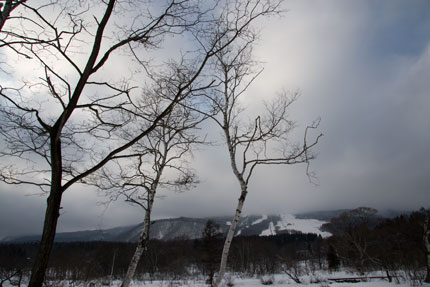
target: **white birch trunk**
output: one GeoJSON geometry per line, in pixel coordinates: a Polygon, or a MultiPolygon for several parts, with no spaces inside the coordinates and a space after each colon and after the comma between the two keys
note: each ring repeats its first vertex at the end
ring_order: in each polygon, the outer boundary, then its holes
{"type": "Polygon", "coordinates": [[[153,203],[154,195],[151,193],[148,200],[148,206],[145,213],[144,228],[141,234],[135,251],[128,267],[127,272],[121,285],[121,287],[129,287],[132,279],[134,275],[138,264],[142,256],[147,250],[148,243],[149,239],[150,225],[150,221],[153,203]]]}
{"type": "MultiPolygon", "coordinates": [[[[229,152],[230,162],[232,170],[235,176],[239,182],[241,190],[241,194],[239,199],[233,220],[231,224],[225,240],[221,259],[219,272],[213,285],[214,287],[218,287],[223,279],[225,274],[229,252],[231,245],[236,229],[238,223],[240,219],[247,193],[247,185],[245,179],[244,181],[243,173],[239,172],[236,161],[236,151],[233,147],[232,141],[229,128],[230,126],[227,114],[229,113],[226,110],[224,113],[224,128],[223,128],[226,140],[227,147],[229,152]]],[[[225,84],[225,94],[228,95],[228,88],[225,84]]],[[[226,104],[228,107],[228,102],[226,104]]]]}
{"type": "Polygon", "coordinates": [[[242,189],[242,193],[240,198],[239,198],[235,214],[232,222],[228,231],[226,239],[224,245],[221,258],[220,267],[217,277],[213,286],[216,287],[220,286],[220,284],[224,277],[227,264],[227,263],[229,252],[231,245],[236,229],[238,223],[240,219],[246,196],[247,193],[246,186],[245,189],[242,189]]]}

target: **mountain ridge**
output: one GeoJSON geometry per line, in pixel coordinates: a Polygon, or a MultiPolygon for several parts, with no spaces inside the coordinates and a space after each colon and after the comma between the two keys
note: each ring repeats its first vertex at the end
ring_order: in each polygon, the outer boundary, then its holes
{"type": "MultiPolygon", "coordinates": [[[[293,215],[285,215],[244,215],[239,221],[235,236],[240,235],[244,236],[257,235],[263,236],[284,233],[289,233],[302,232],[302,228],[301,224],[306,227],[309,233],[316,233],[323,236],[328,235],[318,229],[327,221],[320,221],[317,219],[301,219],[297,218],[293,215]],[[288,219],[291,222],[283,222],[288,219]],[[309,230],[309,224],[313,226],[309,230]]],[[[180,237],[186,237],[190,239],[196,239],[200,238],[207,221],[212,220],[218,224],[222,232],[226,233],[231,223],[233,216],[219,216],[215,217],[205,217],[201,218],[185,217],[159,219],[151,221],[151,229],[150,236],[152,239],[169,240],[180,237]]],[[[60,232],[56,234],[56,242],[97,241],[108,241],[131,242],[137,241],[143,228],[143,222],[135,225],[123,226],[105,229],[76,231],[72,232],[60,232]]],[[[3,238],[0,242],[4,243],[19,242],[32,242],[40,240],[40,235],[29,235],[27,236],[15,236],[3,238]]]]}
{"type": "MultiPolygon", "coordinates": [[[[338,216],[342,213],[352,209],[339,209],[335,210],[317,211],[294,214],[243,215],[238,224],[235,236],[241,235],[246,236],[256,235],[261,236],[300,232],[305,233],[312,233],[326,237],[332,235],[320,227],[331,220],[330,219],[338,216]]],[[[226,233],[234,216],[217,216],[215,217],[206,217],[198,218],[188,217],[166,218],[159,219],[151,221],[151,231],[150,236],[152,239],[169,240],[181,237],[186,237],[190,239],[196,239],[200,238],[207,221],[210,219],[219,224],[222,232],[226,233]]],[[[143,227],[143,222],[133,225],[116,227],[107,229],[89,230],[70,232],[61,232],[56,234],[56,242],[97,241],[137,242],[143,227]]],[[[31,235],[27,236],[16,236],[3,238],[0,243],[23,242],[32,242],[40,240],[40,235],[31,235]]],[[[393,217],[405,212],[391,210],[388,212],[379,213],[384,217],[393,217]]]]}

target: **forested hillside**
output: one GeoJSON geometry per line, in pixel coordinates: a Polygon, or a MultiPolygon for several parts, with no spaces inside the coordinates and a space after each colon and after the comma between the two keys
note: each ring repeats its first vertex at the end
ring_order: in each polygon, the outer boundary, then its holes
{"type": "MultiPolygon", "coordinates": [[[[362,274],[377,271],[383,272],[388,280],[410,280],[414,282],[423,282],[426,269],[424,235],[425,212],[421,211],[388,219],[376,216],[376,210],[369,208],[359,208],[343,212],[323,227],[332,232],[333,236],[324,238],[315,234],[287,233],[269,236],[237,236],[233,242],[228,268],[229,272],[252,276],[258,276],[282,273],[299,282],[301,277],[319,270],[348,270],[362,274]]],[[[219,261],[223,240],[221,229],[215,222],[208,221],[200,239],[191,239],[184,237],[168,240],[151,240],[148,247],[147,255],[140,261],[135,278],[149,280],[162,280],[214,274],[219,261]]],[[[84,242],[56,243],[49,264],[49,281],[66,280],[79,281],[104,280],[123,277],[135,247],[135,243],[94,241],[84,242]]],[[[37,248],[37,243],[0,244],[0,267],[2,280],[7,280],[8,276],[28,273],[37,248]]]]}

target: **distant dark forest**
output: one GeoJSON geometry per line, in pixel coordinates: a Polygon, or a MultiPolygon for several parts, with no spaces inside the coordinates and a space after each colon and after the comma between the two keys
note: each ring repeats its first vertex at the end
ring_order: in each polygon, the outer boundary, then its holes
{"type": "MultiPolygon", "coordinates": [[[[363,208],[346,212],[331,220],[324,228],[334,234],[330,238],[324,239],[314,234],[282,234],[271,236],[239,236],[234,238],[229,261],[229,271],[252,275],[260,275],[284,272],[293,277],[299,277],[301,273],[319,270],[346,268],[361,273],[376,270],[382,270],[389,276],[395,277],[398,270],[404,271],[412,277],[425,270],[425,250],[423,242],[423,227],[424,213],[418,212],[390,219],[376,218],[372,209],[363,208]]],[[[138,266],[136,277],[144,280],[175,278],[212,274],[217,266],[223,243],[223,239],[218,233],[208,232],[202,239],[190,240],[184,237],[169,241],[151,240],[148,251],[138,266]]],[[[49,263],[48,280],[66,280],[87,281],[106,278],[122,278],[126,271],[136,243],[110,242],[75,242],[73,243],[56,243],[49,263]]],[[[11,274],[25,274],[29,271],[38,246],[38,243],[0,244],[0,274],[3,281],[11,274]]]]}
{"type": "MultiPolygon", "coordinates": [[[[122,278],[126,272],[129,262],[135,248],[135,243],[93,241],[89,242],[56,243],[50,260],[48,276],[52,280],[62,278],[73,280],[91,280],[112,275],[115,278],[122,278]]],[[[205,243],[205,239],[191,240],[184,237],[169,241],[151,240],[147,254],[140,262],[137,272],[137,277],[159,277],[161,273],[168,277],[175,276],[184,276],[190,273],[207,273],[206,262],[212,260],[205,255],[212,253],[216,257],[220,254],[224,238],[217,238],[209,245],[205,243]]],[[[249,237],[236,237],[233,244],[229,261],[231,269],[238,272],[253,273],[273,273],[279,269],[280,258],[293,250],[307,250],[318,243],[322,243],[323,239],[314,234],[281,234],[281,235],[262,237],[255,236],[249,237]]],[[[33,257],[38,247],[38,243],[21,243],[17,244],[0,244],[0,268],[7,270],[28,270],[31,266],[33,257]]],[[[218,262],[218,257],[213,259],[218,262]]]]}

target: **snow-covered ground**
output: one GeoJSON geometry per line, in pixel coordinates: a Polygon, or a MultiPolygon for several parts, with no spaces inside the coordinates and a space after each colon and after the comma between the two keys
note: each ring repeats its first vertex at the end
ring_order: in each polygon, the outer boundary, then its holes
{"type": "MultiPolygon", "coordinates": [[[[366,282],[348,283],[337,283],[328,279],[337,278],[342,278],[361,277],[357,274],[342,271],[331,273],[322,271],[318,271],[313,274],[302,276],[300,277],[301,283],[296,283],[285,274],[281,274],[247,277],[240,274],[232,275],[228,274],[225,276],[227,280],[223,282],[221,286],[247,287],[260,286],[293,287],[395,287],[404,287],[419,286],[430,287],[430,285],[422,282],[413,282],[403,279],[399,279],[400,282],[389,282],[385,279],[370,279],[366,282]],[[271,279],[273,284],[263,284],[262,279],[266,280],[271,279]],[[227,285],[227,281],[233,284],[234,285],[227,285]]],[[[200,275],[194,279],[190,277],[187,279],[173,279],[140,281],[136,280],[131,282],[131,287],[144,287],[148,286],[165,287],[208,287],[203,277],[200,275]]],[[[119,280],[115,280],[109,284],[107,280],[97,280],[99,281],[85,282],[68,281],[58,282],[47,282],[47,286],[51,285],[61,287],[87,287],[91,286],[98,287],[120,287],[122,282],[119,280]]],[[[367,277],[376,276],[384,276],[384,273],[378,272],[364,275],[367,277]]],[[[16,285],[11,285],[10,282],[4,282],[3,287],[16,287],[16,285]]],[[[26,285],[25,278],[22,283],[22,287],[26,285]]],[[[401,275],[399,278],[403,278],[401,275]]]]}
{"type": "MultiPolygon", "coordinates": [[[[232,282],[235,287],[269,286],[286,287],[383,287],[396,286],[400,287],[421,286],[429,287],[430,284],[423,283],[422,285],[416,285],[409,281],[394,282],[389,282],[385,279],[370,279],[366,282],[350,283],[338,283],[327,280],[329,278],[335,278],[356,277],[356,275],[344,272],[338,272],[334,273],[321,273],[314,275],[310,275],[301,277],[302,283],[296,283],[286,275],[282,274],[277,274],[271,277],[274,282],[270,285],[264,285],[260,278],[255,277],[253,278],[247,278],[239,276],[231,276],[230,282],[232,282]]],[[[164,281],[142,282],[137,281],[133,282],[131,287],[153,286],[166,287],[187,287],[185,286],[194,287],[206,287],[210,285],[205,284],[203,280],[168,280],[164,281]]],[[[114,282],[111,287],[120,287],[120,282],[114,282]]],[[[224,281],[222,287],[228,286],[224,281]]],[[[263,278],[267,279],[271,276],[264,276],[263,278]]],[[[374,275],[378,274],[369,274],[374,275]]]]}
{"type": "MultiPolygon", "coordinates": [[[[341,283],[331,282],[326,279],[329,277],[324,277],[318,278],[310,276],[302,281],[302,283],[296,283],[285,275],[278,274],[278,275],[273,276],[274,282],[270,285],[264,285],[260,278],[248,278],[232,277],[231,281],[235,287],[271,286],[284,287],[389,287],[396,286],[400,287],[423,286],[428,287],[430,284],[415,285],[410,282],[402,282],[398,283],[394,282],[389,282],[383,279],[371,279],[367,282],[349,283],[341,283]]],[[[205,284],[203,280],[168,280],[164,281],[142,282],[137,281],[133,282],[132,287],[154,286],[165,287],[173,287],[171,286],[180,287],[206,287],[210,285],[205,284]]],[[[118,282],[112,286],[115,287],[120,287],[120,282],[118,282]]],[[[222,285],[224,287],[229,286],[224,281],[222,285]]]]}

